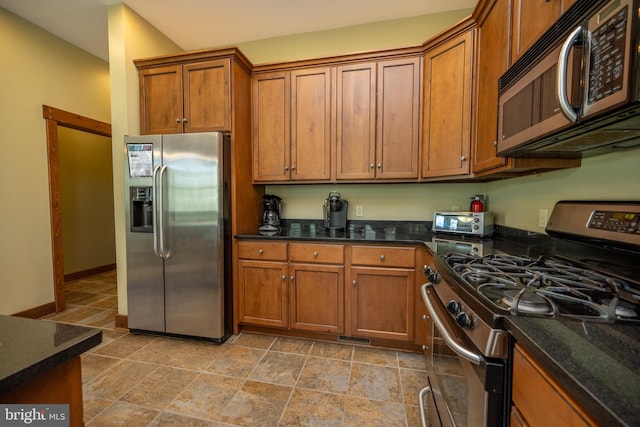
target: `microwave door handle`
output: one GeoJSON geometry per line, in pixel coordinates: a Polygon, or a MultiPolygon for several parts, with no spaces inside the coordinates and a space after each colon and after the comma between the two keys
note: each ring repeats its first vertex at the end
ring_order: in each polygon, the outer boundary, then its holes
{"type": "Polygon", "coordinates": [[[422,285],[421,290],[422,297],[424,302],[436,328],[437,328],[448,347],[461,357],[470,362],[476,365],[482,364],[483,360],[482,356],[471,351],[459,344],[454,337],[450,334],[443,321],[439,318],[436,310],[429,294],[429,288],[434,286],[432,283],[427,283],[422,285]]]}
{"type": "Polygon", "coordinates": [[[569,54],[573,45],[578,39],[582,33],[582,27],[577,27],[567,38],[564,42],[561,48],[558,61],[557,74],[557,95],[561,110],[570,122],[574,123],[578,120],[578,115],[573,106],[570,104],[567,93],[567,77],[569,54]]]}

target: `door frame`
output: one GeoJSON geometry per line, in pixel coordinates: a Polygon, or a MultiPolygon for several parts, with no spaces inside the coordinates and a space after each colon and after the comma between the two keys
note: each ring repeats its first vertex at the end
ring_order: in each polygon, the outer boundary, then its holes
{"type": "Polygon", "coordinates": [[[52,107],[43,104],[43,117],[46,123],[46,133],[49,181],[50,220],[51,232],[52,258],[53,267],[55,308],[57,313],[64,310],[66,306],[64,290],[64,264],[63,247],[61,193],[59,170],[59,155],[58,126],[70,128],[111,138],[111,124],[89,118],[52,107]]]}

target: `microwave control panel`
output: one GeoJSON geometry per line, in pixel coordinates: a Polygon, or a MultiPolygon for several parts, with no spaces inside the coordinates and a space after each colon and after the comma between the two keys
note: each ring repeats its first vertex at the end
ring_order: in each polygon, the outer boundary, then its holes
{"type": "Polygon", "coordinates": [[[640,219],[640,214],[633,212],[594,211],[588,223],[588,228],[623,233],[636,234],[640,234],[640,229],[639,225],[640,219]]]}
{"type": "Polygon", "coordinates": [[[619,6],[619,2],[614,1],[611,5],[601,10],[598,16],[598,27],[591,32],[591,49],[588,98],[588,103],[592,104],[623,89],[626,45],[628,5],[617,11],[612,7],[619,6]],[[612,16],[607,20],[603,22],[608,16],[612,16]]]}

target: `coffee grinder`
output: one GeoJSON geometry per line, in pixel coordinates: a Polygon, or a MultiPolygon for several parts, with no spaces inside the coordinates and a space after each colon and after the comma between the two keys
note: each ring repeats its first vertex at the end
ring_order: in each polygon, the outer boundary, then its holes
{"type": "Polygon", "coordinates": [[[347,218],[348,202],[341,198],[340,192],[330,192],[329,196],[324,202],[323,207],[325,228],[330,231],[337,231],[346,229],[347,218]]]}
{"type": "Polygon", "coordinates": [[[263,197],[263,213],[258,230],[261,235],[274,235],[279,233],[281,229],[280,227],[281,205],[281,198],[275,195],[271,195],[265,194],[263,197]]]}

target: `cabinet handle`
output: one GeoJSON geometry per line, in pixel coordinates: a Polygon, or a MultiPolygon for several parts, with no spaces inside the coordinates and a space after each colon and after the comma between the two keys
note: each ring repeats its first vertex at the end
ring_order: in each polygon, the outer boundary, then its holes
{"type": "Polygon", "coordinates": [[[380,163],[378,163],[377,167],[380,169],[382,166],[382,164],[380,163]]]}
{"type": "Polygon", "coordinates": [[[286,281],[286,275],[282,275],[281,279],[284,281],[285,279],[286,281]]]}
{"type": "Polygon", "coordinates": [[[182,122],[184,123],[188,122],[187,118],[182,118],[182,122]]]}
{"type": "Polygon", "coordinates": [[[375,167],[374,163],[371,163],[370,165],[370,169],[371,167],[372,169],[375,167]]]}
{"type": "Polygon", "coordinates": [[[259,249],[258,252],[259,255],[262,255],[264,253],[263,249],[259,249]]]}
{"type": "Polygon", "coordinates": [[[422,350],[424,351],[428,349],[429,347],[425,345],[422,345],[422,350]]]}
{"type": "Polygon", "coordinates": [[[318,255],[318,252],[314,252],[313,255],[315,257],[319,256],[318,255]]]}
{"type": "Polygon", "coordinates": [[[293,282],[294,280],[294,276],[292,276],[294,275],[290,276],[290,281],[293,282]]]}
{"type": "Polygon", "coordinates": [[[352,281],[352,285],[355,286],[356,286],[357,283],[355,279],[352,281]]]}
{"type": "Polygon", "coordinates": [[[460,160],[463,161],[467,160],[466,159],[466,156],[461,156],[460,160]]]}
{"type": "Polygon", "coordinates": [[[180,118],[176,118],[176,123],[180,123],[181,122],[180,118]]]}
{"type": "Polygon", "coordinates": [[[291,165],[291,170],[295,170],[295,165],[293,165],[292,167],[291,165]]]}
{"type": "Polygon", "coordinates": [[[286,172],[288,170],[288,166],[285,166],[284,169],[286,172]]]}
{"type": "Polygon", "coordinates": [[[380,260],[383,261],[385,260],[385,256],[384,255],[380,255],[380,260]]]}
{"type": "Polygon", "coordinates": [[[497,141],[493,141],[493,146],[497,146],[497,141]]]}
{"type": "Polygon", "coordinates": [[[422,318],[423,320],[427,320],[429,317],[425,314],[423,314],[422,318]]]}

